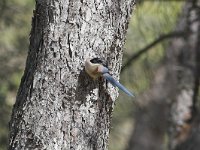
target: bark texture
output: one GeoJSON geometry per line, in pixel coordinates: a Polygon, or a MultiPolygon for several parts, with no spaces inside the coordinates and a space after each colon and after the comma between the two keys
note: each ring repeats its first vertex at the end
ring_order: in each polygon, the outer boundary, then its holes
{"type": "Polygon", "coordinates": [[[122,60],[122,48],[124,44],[127,27],[134,3],[134,0],[110,0],[98,1],[82,0],[78,1],[60,0],[36,0],[36,8],[32,22],[32,27],[30,41],[30,45],[24,74],[22,78],[15,105],[14,106],[12,116],[10,123],[10,130],[9,149],[57,149],[91,150],[98,149],[107,149],[107,144],[112,110],[114,102],[118,94],[116,89],[102,80],[93,81],[84,71],[84,62],[87,57],[99,57],[104,59],[107,63],[112,75],[118,79],[122,60]]]}

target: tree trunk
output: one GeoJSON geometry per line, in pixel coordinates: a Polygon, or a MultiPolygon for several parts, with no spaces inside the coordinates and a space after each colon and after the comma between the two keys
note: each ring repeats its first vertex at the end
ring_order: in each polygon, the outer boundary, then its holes
{"type": "Polygon", "coordinates": [[[184,38],[172,41],[169,49],[168,50],[168,55],[170,60],[168,69],[171,74],[171,85],[174,90],[170,97],[171,101],[170,121],[169,134],[169,149],[192,150],[198,150],[200,145],[200,137],[199,135],[200,131],[199,127],[200,122],[199,117],[200,108],[198,107],[198,103],[200,71],[200,10],[200,0],[188,0],[184,6],[182,15],[177,26],[177,30],[183,30],[187,31],[187,35],[184,38]]]}
{"type": "Polygon", "coordinates": [[[102,149],[107,149],[107,145],[110,123],[114,102],[118,94],[117,90],[102,80],[93,81],[84,71],[84,62],[87,57],[98,57],[103,58],[107,63],[111,73],[114,77],[118,79],[121,65],[122,55],[122,48],[124,44],[127,27],[128,23],[135,0],[117,1],[113,0],[97,1],[82,0],[78,1],[52,0],[36,0],[36,8],[32,22],[32,26],[29,51],[27,59],[25,71],[20,84],[10,123],[10,130],[9,149],[74,149],[79,150],[102,149]]]}

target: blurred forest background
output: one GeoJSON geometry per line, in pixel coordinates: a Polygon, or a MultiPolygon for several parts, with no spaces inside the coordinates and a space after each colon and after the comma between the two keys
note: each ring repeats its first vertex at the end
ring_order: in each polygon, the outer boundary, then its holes
{"type": "MultiPolygon", "coordinates": [[[[121,92],[116,104],[113,117],[109,146],[109,150],[128,150],[132,149],[136,150],[146,150],[177,149],[183,150],[180,145],[184,145],[186,141],[192,137],[192,131],[191,127],[195,127],[200,123],[193,118],[198,115],[199,92],[199,57],[200,29],[200,24],[194,25],[199,22],[200,11],[199,0],[139,0],[133,12],[133,16],[130,21],[124,53],[123,65],[121,75],[121,82],[137,94],[136,102],[131,101],[128,97],[121,92]]],[[[8,125],[10,118],[12,107],[15,101],[16,94],[25,65],[29,42],[29,34],[31,27],[31,21],[35,4],[34,0],[0,0],[0,97],[0,150],[6,149],[8,137],[8,125]]],[[[196,149],[200,149],[197,145],[196,149]]]]}

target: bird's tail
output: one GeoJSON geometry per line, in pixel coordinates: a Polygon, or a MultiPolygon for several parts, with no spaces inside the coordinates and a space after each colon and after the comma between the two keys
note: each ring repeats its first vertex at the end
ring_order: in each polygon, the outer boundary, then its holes
{"type": "Polygon", "coordinates": [[[128,95],[132,97],[134,97],[134,95],[120,83],[113,78],[109,73],[105,73],[104,72],[103,77],[110,82],[113,86],[117,86],[117,87],[128,95]]]}

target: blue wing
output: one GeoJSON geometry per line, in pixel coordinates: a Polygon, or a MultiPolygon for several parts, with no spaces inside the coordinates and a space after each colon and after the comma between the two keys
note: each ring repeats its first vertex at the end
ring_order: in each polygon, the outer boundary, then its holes
{"type": "Polygon", "coordinates": [[[104,73],[103,76],[104,78],[110,82],[113,86],[117,86],[117,87],[128,95],[132,97],[134,97],[134,95],[127,89],[121,84],[117,81],[108,73],[104,73]]]}
{"type": "Polygon", "coordinates": [[[98,65],[98,72],[100,72],[102,74],[108,73],[109,72],[108,68],[103,66],[104,65],[100,65],[99,67],[98,65]]]}

